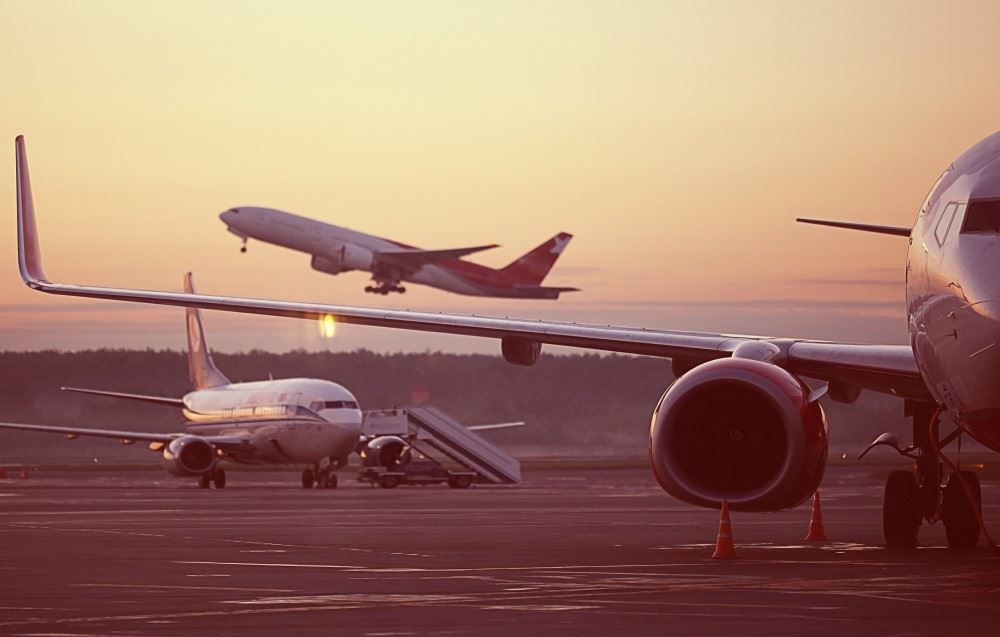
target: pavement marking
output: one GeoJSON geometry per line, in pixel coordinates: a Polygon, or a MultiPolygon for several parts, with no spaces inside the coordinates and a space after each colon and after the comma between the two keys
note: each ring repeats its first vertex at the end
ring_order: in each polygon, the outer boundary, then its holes
{"type": "Polygon", "coordinates": [[[188,590],[207,590],[237,592],[266,593],[295,593],[295,589],[248,588],[244,587],[222,587],[171,585],[158,585],[141,583],[131,584],[101,583],[85,583],[81,584],[72,584],[69,586],[84,588],[114,588],[137,589],[188,590]]]}

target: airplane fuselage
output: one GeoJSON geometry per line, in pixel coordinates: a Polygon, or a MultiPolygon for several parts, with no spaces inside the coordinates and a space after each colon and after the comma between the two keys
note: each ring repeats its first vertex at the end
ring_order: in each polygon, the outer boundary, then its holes
{"type": "Polygon", "coordinates": [[[325,458],[345,458],[353,452],[361,434],[362,413],[354,396],[345,388],[333,382],[314,379],[285,379],[279,380],[239,383],[193,391],[184,396],[184,415],[190,422],[187,428],[191,434],[202,435],[246,436],[254,451],[245,453],[227,453],[227,458],[242,463],[285,463],[314,464],[325,458]]]}
{"type": "Polygon", "coordinates": [[[929,390],[937,402],[976,439],[993,449],[1000,451],[1000,132],[976,144],[955,161],[935,184],[922,207],[910,236],[906,275],[907,313],[911,343],[918,366],[929,390]]]}

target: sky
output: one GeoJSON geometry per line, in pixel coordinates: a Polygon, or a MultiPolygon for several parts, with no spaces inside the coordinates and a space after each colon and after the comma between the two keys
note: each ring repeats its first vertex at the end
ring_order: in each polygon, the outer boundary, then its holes
{"type": "MultiPolygon", "coordinates": [[[[25,133],[46,272],[55,281],[180,290],[182,273],[192,271],[203,292],[307,301],[880,343],[906,343],[902,287],[906,240],[794,224],[799,215],[908,226],[936,176],[965,149],[999,128],[1000,2],[556,2],[64,2],[0,0],[0,126],[10,150],[0,168],[0,196],[10,220],[0,225],[0,349],[131,347],[180,348],[184,342],[181,310],[46,296],[22,285],[16,267],[14,136],[25,133]],[[237,205],[271,206],[430,249],[498,242],[502,247],[468,258],[485,265],[501,266],[561,230],[576,236],[545,283],[583,288],[555,302],[472,298],[412,285],[405,297],[365,295],[366,274],[327,275],[309,270],[309,256],[252,241],[245,256],[216,215],[237,205]]],[[[207,313],[208,340],[216,350],[287,349],[498,351],[496,342],[345,325],[327,340],[310,321],[207,313]]]]}

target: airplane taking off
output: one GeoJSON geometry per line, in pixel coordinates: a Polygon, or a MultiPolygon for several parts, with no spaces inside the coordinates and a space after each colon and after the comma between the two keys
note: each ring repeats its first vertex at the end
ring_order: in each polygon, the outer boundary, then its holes
{"type": "MultiPolygon", "coordinates": [[[[349,455],[356,450],[362,431],[362,413],[353,394],[339,384],[320,379],[298,378],[232,384],[215,366],[206,344],[199,311],[188,307],[186,311],[189,375],[193,390],[182,398],[150,396],[100,390],[63,387],[65,391],[179,407],[188,421],[187,432],[165,434],[23,424],[0,423],[1,428],[65,434],[70,440],[82,436],[117,438],[125,444],[148,442],[152,451],[162,451],[165,469],[175,477],[198,477],[201,487],[224,488],[227,476],[219,461],[226,460],[243,464],[307,464],[302,476],[302,486],[337,487],[335,468],[345,463],[349,455]]],[[[185,292],[194,293],[192,277],[189,272],[184,279],[185,292]]],[[[405,452],[394,437],[395,451],[405,452]]]]}
{"type": "Polygon", "coordinates": [[[331,275],[357,270],[370,272],[375,283],[366,287],[365,292],[386,295],[392,292],[405,293],[404,281],[430,286],[463,295],[531,299],[558,299],[561,292],[579,291],[577,288],[543,286],[542,282],[571,239],[572,234],[560,233],[503,268],[495,269],[462,260],[463,256],[497,247],[493,244],[457,249],[425,250],[275,209],[254,207],[237,207],[221,213],[220,218],[231,232],[243,240],[242,252],[246,252],[247,239],[251,238],[310,254],[312,269],[331,275]]]}
{"type": "Polygon", "coordinates": [[[378,309],[245,298],[51,283],[42,268],[23,137],[16,140],[18,192],[19,268],[27,286],[47,293],[311,319],[501,339],[502,356],[512,364],[533,365],[544,343],[671,358],[677,379],[663,394],[652,415],[649,451],[653,473],[665,491],[686,502],[717,509],[724,500],[738,510],[772,511],[795,507],[813,494],[823,477],[828,449],[826,417],[818,401],[825,395],[836,402],[853,403],[864,388],[900,397],[912,422],[912,442],[904,447],[892,433],[879,436],[869,448],[884,444],[916,460],[914,471],[892,471],[885,485],[882,526],[888,547],[915,547],[922,521],[943,521],[950,546],[975,546],[983,526],[979,509],[980,489],[976,473],[960,470],[940,449],[965,433],[997,452],[1000,445],[1000,276],[1000,132],[974,145],[950,165],[931,188],[912,228],[802,220],[910,238],[905,279],[910,346],[846,344],[807,340],[588,325],[559,322],[378,309]],[[943,415],[957,426],[945,436],[938,434],[943,415]],[[824,381],[813,390],[801,378],[824,381]],[[951,469],[946,481],[942,464],[951,469]]]}

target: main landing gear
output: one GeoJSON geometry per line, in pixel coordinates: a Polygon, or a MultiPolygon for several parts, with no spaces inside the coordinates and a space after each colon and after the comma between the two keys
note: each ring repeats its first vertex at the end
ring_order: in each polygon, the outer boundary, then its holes
{"type": "Polygon", "coordinates": [[[321,488],[336,488],[338,485],[338,479],[335,472],[336,462],[328,461],[324,464],[319,462],[311,468],[307,468],[302,473],[302,484],[303,488],[311,488],[314,486],[321,488]]]}
{"type": "Polygon", "coordinates": [[[883,504],[883,527],[885,543],[888,548],[913,548],[917,545],[919,529],[924,520],[931,523],[941,520],[944,525],[949,546],[956,548],[970,548],[977,545],[980,534],[981,488],[977,474],[971,471],[958,470],[940,453],[940,449],[957,438],[962,432],[960,428],[943,438],[938,438],[939,411],[936,406],[928,403],[906,402],[906,413],[913,421],[913,444],[905,449],[900,446],[898,436],[889,433],[879,436],[860,457],[877,445],[891,446],[899,453],[915,460],[914,471],[893,471],[886,480],[883,504]],[[942,459],[953,469],[945,484],[942,459]]]}
{"type": "Polygon", "coordinates": [[[397,284],[383,283],[376,286],[366,286],[364,290],[368,293],[387,295],[392,292],[394,292],[402,294],[406,292],[406,288],[397,284]]]}
{"type": "Polygon", "coordinates": [[[226,473],[224,469],[216,468],[210,472],[199,477],[199,488],[208,489],[211,485],[218,489],[223,489],[226,485],[226,473]]]}

